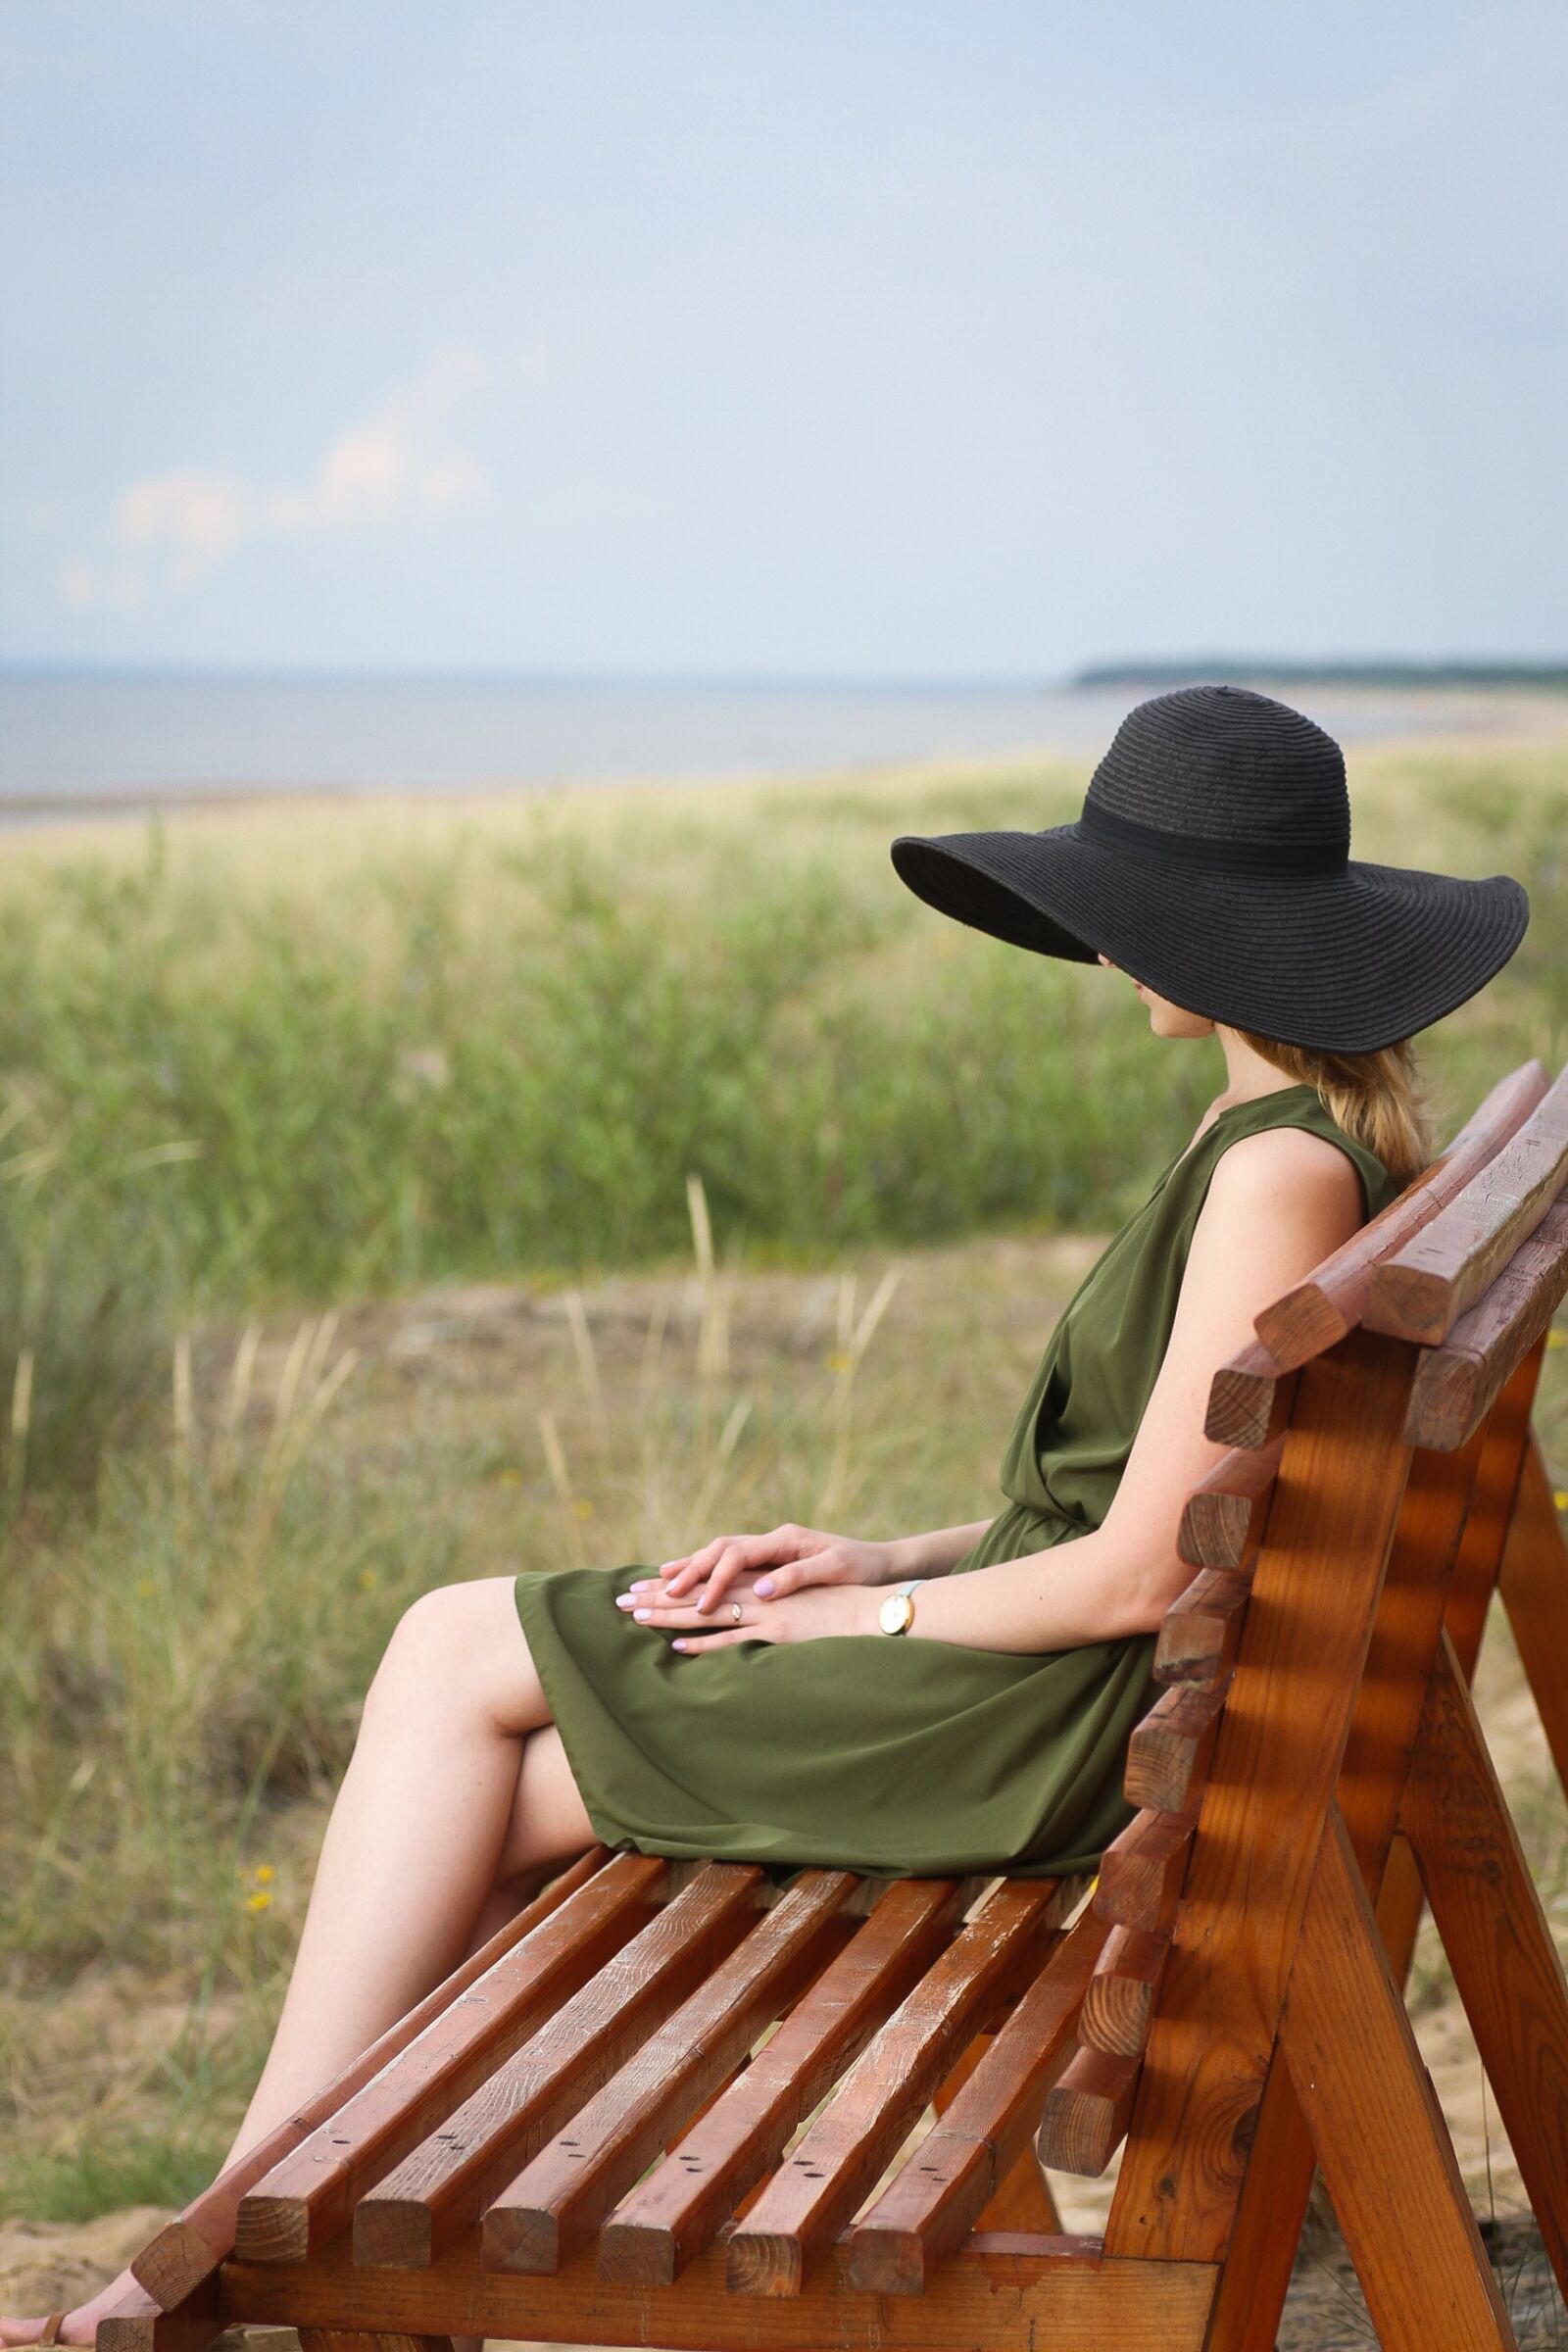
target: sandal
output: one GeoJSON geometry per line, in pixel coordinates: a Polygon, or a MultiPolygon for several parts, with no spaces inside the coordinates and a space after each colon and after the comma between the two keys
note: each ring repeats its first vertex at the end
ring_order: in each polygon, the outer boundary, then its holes
{"type": "Polygon", "coordinates": [[[64,2310],[50,2313],[47,2317],[42,2329],[35,2341],[38,2345],[54,2346],[59,2344],[61,2331],[68,2314],[64,2310]]]}

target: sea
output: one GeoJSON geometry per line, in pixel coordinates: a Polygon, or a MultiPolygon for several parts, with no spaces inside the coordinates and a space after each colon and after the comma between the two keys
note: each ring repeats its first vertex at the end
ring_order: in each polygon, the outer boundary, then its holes
{"type": "MultiPolygon", "coordinates": [[[[1099,752],[1147,686],[1008,683],[891,684],[597,681],[479,678],[120,675],[0,672],[0,825],[93,813],[138,814],[182,804],[286,795],[462,794],[525,787],[808,773],[935,760],[1057,753],[1083,757],[1099,752]]],[[[1494,699],[1483,694],[1327,686],[1278,690],[1348,743],[1496,723],[1494,699]]]]}

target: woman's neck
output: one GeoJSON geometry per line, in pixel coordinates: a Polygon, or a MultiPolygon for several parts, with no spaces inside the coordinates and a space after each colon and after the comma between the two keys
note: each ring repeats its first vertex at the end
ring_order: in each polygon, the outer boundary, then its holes
{"type": "Polygon", "coordinates": [[[1216,1113],[1238,1103],[1289,1089],[1302,1082],[1290,1080],[1276,1065],[1264,1059],[1236,1033],[1216,1023],[1215,1033],[1224,1052],[1227,1070],[1227,1084],[1209,1107],[1216,1113]]]}

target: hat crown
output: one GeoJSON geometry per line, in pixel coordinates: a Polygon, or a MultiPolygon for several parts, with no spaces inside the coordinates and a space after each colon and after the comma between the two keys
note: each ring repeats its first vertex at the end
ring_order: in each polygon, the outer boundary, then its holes
{"type": "Polygon", "coordinates": [[[1183,688],[1146,700],[1127,713],[1090,780],[1084,809],[1164,834],[1219,843],[1266,845],[1338,858],[1348,857],[1350,812],[1343,753],[1334,738],[1304,714],[1249,688],[1216,685],[1183,688]]]}

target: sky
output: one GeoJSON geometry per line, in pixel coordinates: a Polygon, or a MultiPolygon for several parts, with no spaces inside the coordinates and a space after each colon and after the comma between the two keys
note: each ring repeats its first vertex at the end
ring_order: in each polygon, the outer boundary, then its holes
{"type": "Polygon", "coordinates": [[[927,680],[1045,679],[1124,655],[1560,658],[1568,653],[1568,10],[1455,0],[6,0],[0,33],[0,658],[17,664],[927,680]]]}

